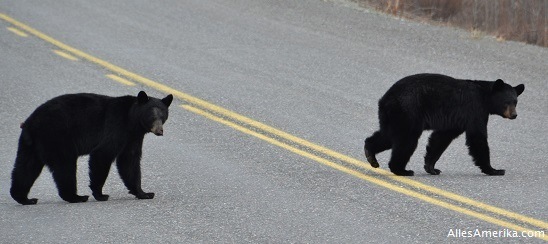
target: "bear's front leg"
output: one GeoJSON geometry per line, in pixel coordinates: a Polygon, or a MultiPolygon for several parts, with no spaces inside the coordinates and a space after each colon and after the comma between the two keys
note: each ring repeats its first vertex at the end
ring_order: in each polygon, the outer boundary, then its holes
{"type": "Polygon", "coordinates": [[[116,160],[118,171],[125,185],[129,191],[129,193],[135,195],[139,199],[154,199],[154,193],[147,193],[142,190],[141,185],[141,174],[140,163],[141,155],[142,137],[141,140],[126,146],[126,147],[118,156],[116,160]]]}
{"type": "Polygon", "coordinates": [[[147,193],[142,190],[141,185],[141,178],[140,161],[125,161],[120,158],[121,154],[117,160],[117,165],[118,171],[125,185],[129,191],[129,193],[135,195],[139,199],[151,199],[154,197],[154,193],[147,193]]]}
{"type": "Polygon", "coordinates": [[[493,168],[490,163],[490,157],[489,148],[487,140],[486,131],[484,133],[480,132],[481,133],[468,132],[467,130],[466,135],[466,143],[469,148],[469,153],[472,157],[474,161],[475,165],[479,167],[482,173],[489,175],[504,175],[506,170],[497,170],[493,168]]]}

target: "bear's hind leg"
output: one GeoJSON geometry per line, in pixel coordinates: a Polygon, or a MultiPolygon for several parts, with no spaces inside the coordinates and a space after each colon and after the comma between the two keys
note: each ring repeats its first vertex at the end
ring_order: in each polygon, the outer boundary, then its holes
{"type": "Polygon", "coordinates": [[[50,162],[48,165],[49,166],[58,189],[59,195],[62,199],[70,203],[86,202],[90,196],[81,196],[77,195],[76,167],[77,163],[77,157],[68,157],[64,159],[60,159],[53,161],[47,161],[50,162]]]}
{"type": "Polygon", "coordinates": [[[44,166],[43,162],[36,160],[35,155],[33,155],[31,151],[23,149],[20,147],[15,161],[15,165],[12,174],[12,183],[10,193],[13,199],[19,203],[25,205],[33,205],[37,203],[38,199],[34,198],[28,200],[28,194],[33,184],[40,174],[44,166]]]}
{"type": "Polygon", "coordinates": [[[389,149],[391,148],[391,143],[389,139],[386,135],[382,135],[384,134],[379,130],[365,140],[364,144],[364,148],[365,156],[368,161],[373,168],[378,168],[379,164],[375,156],[376,154],[389,149]]]}
{"type": "Polygon", "coordinates": [[[411,170],[405,170],[406,166],[409,160],[416,148],[418,143],[418,138],[420,137],[420,133],[417,135],[409,135],[401,134],[393,139],[392,150],[391,158],[389,162],[389,167],[392,173],[396,175],[403,176],[413,176],[414,172],[411,170]]]}
{"type": "Polygon", "coordinates": [[[427,173],[434,175],[438,175],[442,172],[434,167],[435,165],[444,151],[445,151],[452,141],[459,136],[463,132],[451,130],[449,131],[434,131],[431,135],[428,144],[426,148],[425,163],[424,168],[427,173]]]}
{"type": "Polygon", "coordinates": [[[365,139],[364,144],[364,150],[365,156],[367,160],[373,168],[378,168],[379,166],[378,160],[376,158],[376,154],[392,148],[392,139],[390,133],[392,125],[391,124],[390,115],[386,113],[386,109],[382,109],[382,99],[379,103],[379,109],[378,113],[380,129],[374,133],[369,137],[365,139]]]}

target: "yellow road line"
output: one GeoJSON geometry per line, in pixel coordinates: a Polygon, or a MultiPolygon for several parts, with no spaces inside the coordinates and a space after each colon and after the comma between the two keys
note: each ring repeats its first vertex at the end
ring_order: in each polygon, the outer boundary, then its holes
{"type": "Polygon", "coordinates": [[[78,61],[78,58],[73,56],[73,55],[70,54],[60,50],[54,50],[56,49],[52,50],[54,53],[64,58],[68,59],[72,61],[78,61]]]}
{"type": "Polygon", "coordinates": [[[96,64],[132,80],[166,93],[170,93],[179,98],[185,100],[189,103],[206,109],[249,125],[319,152],[365,169],[384,175],[388,175],[392,179],[400,182],[465,204],[526,223],[548,230],[548,223],[480,202],[431,186],[422,183],[408,178],[392,176],[391,173],[385,170],[372,168],[364,162],[336,152],[274,128],[203,100],[187,94],[160,83],[151,80],[100,59],[67,45],[24,24],[4,14],[0,14],[0,18],[57,47],[81,58],[96,64]]]}
{"type": "Polygon", "coordinates": [[[487,211],[497,214],[526,223],[545,229],[548,229],[548,223],[540,220],[516,213],[478,201],[447,191],[410,179],[406,177],[397,176],[385,170],[378,168],[373,168],[367,163],[322,147],[314,144],[313,148],[317,147],[326,152],[325,154],[359,167],[376,172],[380,174],[387,175],[393,180],[433,193],[447,198],[456,201],[487,211]]]}
{"type": "MultiPolygon", "coordinates": [[[[534,232],[534,230],[530,229],[505,221],[471,210],[422,194],[418,192],[395,185],[372,176],[366,175],[360,172],[346,167],[310,153],[281,142],[275,139],[249,129],[214,115],[201,109],[188,105],[180,106],[187,110],[205,117],[219,123],[223,124],[241,132],[255,137],[304,157],[311,159],[317,162],[361,179],[403,194],[412,197],[416,198],[429,203],[435,205],[454,211],[494,224],[521,232],[534,232]]],[[[548,241],[548,236],[537,237],[548,241]]]]}
{"type": "Polygon", "coordinates": [[[27,36],[29,35],[24,32],[16,28],[12,27],[7,27],[8,30],[17,35],[23,37],[29,37],[27,36]]]}
{"type": "Polygon", "coordinates": [[[112,74],[109,74],[105,76],[107,77],[122,84],[130,86],[135,86],[136,84],[128,80],[116,75],[112,74]]]}

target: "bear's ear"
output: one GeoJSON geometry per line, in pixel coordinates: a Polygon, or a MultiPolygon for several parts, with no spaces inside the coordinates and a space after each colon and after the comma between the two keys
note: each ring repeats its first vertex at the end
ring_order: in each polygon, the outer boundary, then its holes
{"type": "Polygon", "coordinates": [[[164,103],[167,106],[165,107],[169,107],[173,100],[173,95],[171,94],[167,96],[161,100],[163,104],[164,103]]]}
{"type": "Polygon", "coordinates": [[[492,86],[492,90],[493,92],[503,90],[504,86],[504,84],[505,84],[503,80],[499,79],[497,79],[494,83],[493,88],[492,86]]]}
{"type": "Polygon", "coordinates": [[[138,94],[137,99],[139,104],[143,104],[147,102],[148,102],[149,98],[147,94],[143,91],[140,91],[138,94]]]}
{"type": "Polygon", "coordinates": [[[515,87],[514,88],[516,92],[517,96],[519,96],[524,90],[524,84],[521,84],[515,87]]]}

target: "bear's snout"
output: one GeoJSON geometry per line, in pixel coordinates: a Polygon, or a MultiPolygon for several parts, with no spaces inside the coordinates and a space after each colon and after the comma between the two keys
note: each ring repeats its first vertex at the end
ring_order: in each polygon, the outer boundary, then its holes
{"type": "Polygon", "coordinates": [[[515,107],[516,106],[508,106],[503,113],[503,117],[508,119],[512,119],[512,120],[517,118],[517,113],[515,107]]]}
{"type": "Polygon", "coordinates": [[[156,135],[157,136],[162,136],[163,134],[163,125],[161,120],[155,120],[150,131],[156,135]]]}
{"type": "Polygon", "coordinates": [[[151,129],[151,132],[155,134],[157,136],[163,136],[163,130],[162,128],[156,129],[152,128],[154,129],[151,129]]]}

